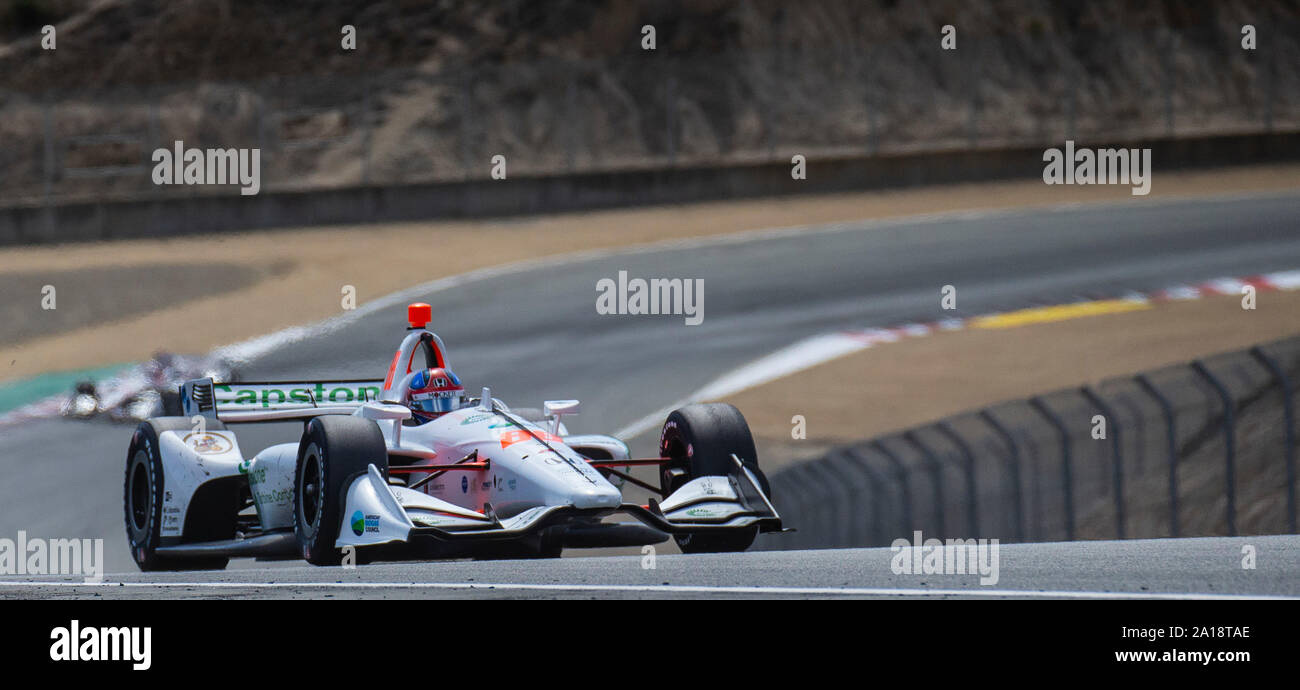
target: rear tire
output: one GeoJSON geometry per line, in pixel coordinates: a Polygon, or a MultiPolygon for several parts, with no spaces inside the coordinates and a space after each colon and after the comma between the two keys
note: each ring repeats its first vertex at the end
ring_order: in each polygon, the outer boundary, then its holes
{"type": "MultiPolygon", "coordinates": [[[[691,480],[705,476],[727,476],[738,477],[740,473],[730,455],[735,454],[756,477],[764,493],[771,497],[767,479],[759,468],[753,437],[743,416],[733,405],[722,403],[691,404],[674,411],[667,418],[660,438],[660,457],[674,459],[662,466],[660,476],[662,493],[667,496],[691,480]]],[[[759,531],[756,526],[722,533],[673,535],[683,553],[732,552],[744,551],[751,545],[759,531]]]]}
{"type": "MultiPolygon", "coordinates": [[[[132,557],[142,572],[224,569],[230,560],[225,557],[195,558],[167,558],[155,552],[161,541],[162,510],[165,482],[159,443],[159,436],[166,431],[188,432],[194,428],[191,419],[184,417],[161,417],[141,422],[137,427],[127,453],[124,487],[124,516],[128,542],[132,557]]],[[[207,430],[225,430],[224,424],[217,420],[206,420],[207,430]]]]}
{"type": "Polygon", "coordinates": [[[294,484],[295,534],[302,558],[315,565],[338,565],[344,555],[335,545],[342,522],[347,490],[355,478],[367,472],[368,465],[373,464],[386,477],[388,466],[387,451],[383,436],[377,424],[371,420],[348,416],[321,416],[313,419],[307,425],[299,445],[294,484]]]}

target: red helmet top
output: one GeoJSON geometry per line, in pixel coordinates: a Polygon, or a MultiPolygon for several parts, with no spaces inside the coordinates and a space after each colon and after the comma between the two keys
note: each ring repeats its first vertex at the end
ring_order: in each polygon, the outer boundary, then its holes
{"type": "Polygon", "coordinates": [[[459,378],[450,370],[443,368],[434,368],[415,372],[412,376],[408,389],[409,393],[407,402],[417,420],[428,421],[448,412],[459,409],[464,399],[464,388],[459,378]]]}

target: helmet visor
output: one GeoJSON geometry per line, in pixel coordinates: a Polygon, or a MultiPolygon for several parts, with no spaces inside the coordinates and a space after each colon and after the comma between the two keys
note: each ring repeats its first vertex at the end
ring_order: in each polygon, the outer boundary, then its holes
{"type": "Polygon", "coordinates": [[[411,407],[415,410],[430,414],[441,414],[455,410],[458,406],[459,398],[451,393],[441,393],[439,394],[427,394],[411,401],[411,407]]]}

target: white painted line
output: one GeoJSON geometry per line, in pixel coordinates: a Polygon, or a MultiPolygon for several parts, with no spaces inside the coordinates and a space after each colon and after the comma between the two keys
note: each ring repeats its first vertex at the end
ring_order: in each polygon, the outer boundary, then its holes
{"type": "Polygon", "coordinates": [[[0,582],[0,587],[34,588],[45,587],[79,588],[108,587],[157,588],[161,589],[196,588],[220,590],[243,589],[360,589],[449,590],[470,591],[481,590],[567,592],[616,592],[662,594],[670,593],[829,596],[967,597],[1004,598],[1127,599],[1200,600],[1296,600],[1297,596],[1191,593],[1106,592],[1059,590],[969,589],[858,587],[631,585],[502,583],[336,582],[106,582],[92,583],[64,581],[29,582],[0,582]]]}
{"type": "Polygon", "coordinates": [[[1219,278],[1208,282],[1202,286],[1204,290],[1221,295],[1242,295],[1242,287],[1246,284],[1245,281],[1234,278],[1219,278]]]}
{"type": "Polygon", "coordinates": [[[1188,285],[1179,285],[1165,290],[1160,294],[1163,299],[1174,301],[1186,301],[1199,299],[1202,295],[1202,291],[1196,287],[1188,285]]]}
{"type": "Polygon", "coordinates": [[[1300,289],[1300,270],[1293,270],[1270,273],[1262,277],[1271,284],[1275,288],[1281,290],[1289,290],[1300,289]]]}
{"type": "Polygon", "coordinates": [[[717,378],[685,399],[651,413],[614,432],[613,436],[623,439],[632,438],[662,423],[666,416],[675,409],[697,401],[722,398],[735,393],[812,367],[870,347],[871,341],[850,333],[831,333],[812,337],[795,343],[771,354],[752,361],[717,378]]]}

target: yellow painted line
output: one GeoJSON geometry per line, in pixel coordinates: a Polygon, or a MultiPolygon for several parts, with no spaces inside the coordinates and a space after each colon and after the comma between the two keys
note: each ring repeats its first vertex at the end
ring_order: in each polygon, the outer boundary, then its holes
{"type": "Polygon", "coordinates": [[[1013,328],[1026,325],[1053,322],[1085,317],[1150,309],[1152,305],[1149,301],[1126,300],[1107,300],[1033,308],[992,315],[973,318],[969,324],[970,328],[993,329],[1013,328]]]}

